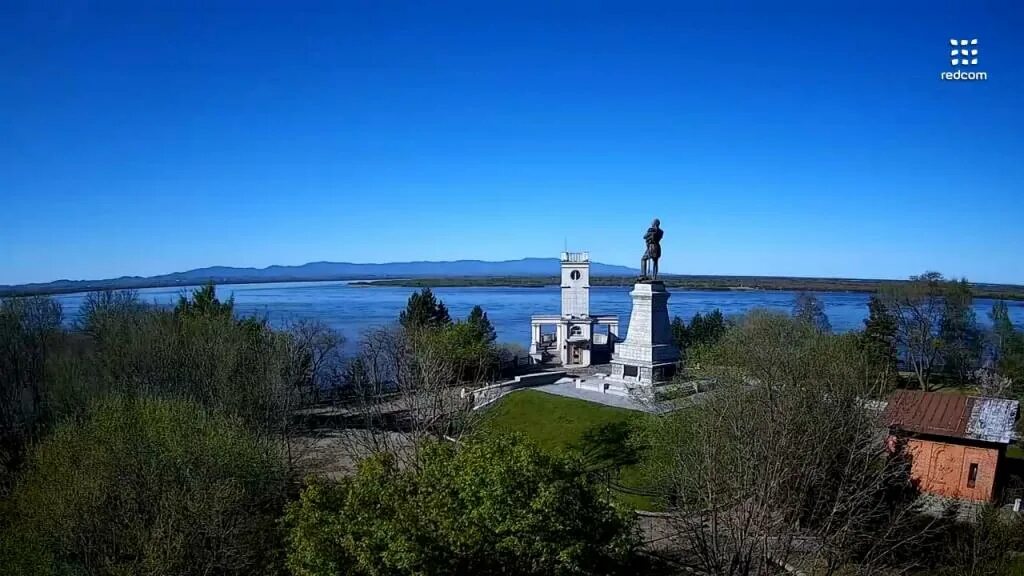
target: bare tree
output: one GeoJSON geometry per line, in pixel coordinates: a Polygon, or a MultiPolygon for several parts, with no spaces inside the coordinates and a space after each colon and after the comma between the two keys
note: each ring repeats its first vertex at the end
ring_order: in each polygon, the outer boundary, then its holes
{"type": "Polygon", "coordinates": [[[878,381],[855,339],[823,334],[802,323],[778,314],[756,312],[729,331],[712,353],[716,360],[700,376],[716,381],[718,389],[700,406],[682,409],[658,422],[652,435],[651,472],[673,514],[675,552],[705,573],[728,576],[772,573],[780,566],[813,568],[814,574],[875,573],[881,567],[902,569],[892,558],[929,530],[916,512],[907,463],[899,446],[886,442],[887,430],[866,399],[878,381]]]}
{"type": "Polygon", "coordinates": [[[299,385],[308,388],[311,400],[315,403],[319,402],[322,391],[341,367],[342,363],[342,355],[345,338],[339,331],[333,329],[320,320],[303,319],[292,323],[287,330],[290,337],[291,353],[298,370],[297,376],[299,385]]]}
{"type": "Polygon", "coordinates": [[[405,465],[412,462],[416,444],[423,438],[432,437],[458,441],[470,428],[473,417],[471,399],[462,397],[461,387],[480,385],[478,380],[467,382],[461,379],[467,375],[478,378],[482,371],[467,370],[462,360],[452,355],[435,330],[421,330],[392,327],[371,330],[363,336],[358,355],[349,361],[348,369],[342,373],[344,392],[333,413],[337,427],[344,428],[339,439],[345,458],[352,462],[372,453],[387,452],[395,454],[405,465]]]}
{"type": "Polygon", "coordinates": [[[909,282],[887,288],[882,293],[883,300],[896,319],[897,328],[896,333],[898,349],[903,353],[922,390],[930,390],[932,374],[942,363],[942,347],[939,333],[945,311],[944,294],[944,280],[941,274],[927,271],[924,275],[911,277],[909,282]]]}

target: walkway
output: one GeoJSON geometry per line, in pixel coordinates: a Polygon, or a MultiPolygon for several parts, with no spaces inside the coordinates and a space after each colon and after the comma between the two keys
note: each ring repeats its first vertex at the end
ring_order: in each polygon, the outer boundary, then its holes
{"type": "Polygon", "coordinates": [[[706,391],[692,394],[673,400],[663,400],[655,403],[628,396],[623,396],[598,392],[592,390],[576,388],[574,382],[565,379],[556,383],[530,388],[548,393],[577,399],[614,407],[656,414],[663,414],[679,409],[698,406],[707,401],[714,395],[715,391],[706,391]]]}
{"type": "Polygon", "coordinates": [[[651,413],[663,413],[671,410],[671,408],[662,404],[654,404],[629,397],[603,393],[590,390],[576,388],[572,380],[534,387],[533,389],[552,394],[591,402],[614,407],[651,413]]]}

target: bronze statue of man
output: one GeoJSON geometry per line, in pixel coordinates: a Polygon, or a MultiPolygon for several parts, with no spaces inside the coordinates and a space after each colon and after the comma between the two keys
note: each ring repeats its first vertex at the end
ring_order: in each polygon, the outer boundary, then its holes
{"type": "Polygon", "coordinates": [[[646,279],[656,280],[658,276],[658,262],[661,255],[661,249],[660,242],[663,236],[663,231],[660,227],[660,221],[655,217],[651,226],[644,235],[644,239],[646,243],[646,250],[641,260],[641,276],[646,279]],[[652,264],[652,274],[648,277],[648,263],[650,260],[652,264]]]}

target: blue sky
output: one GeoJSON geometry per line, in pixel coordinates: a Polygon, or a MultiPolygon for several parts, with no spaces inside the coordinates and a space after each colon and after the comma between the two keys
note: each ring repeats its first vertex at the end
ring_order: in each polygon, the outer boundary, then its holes
{"type": "Polygon", "coordinates": [[[1024,5],[1019,2],[631,2],[363,2],[285,7],[290,3],[4,2],[0,13],[0,283],[159,274],[210,265],[261,266],[323,260],[360,262],[553,256],[567,244],[605,262],[637,265],[649,220],[659,216],[666,230],[662,270],[676,273],[904,277],[930,268],[980,281],[1024,283],[1024,5]],[[952,37],[978,38],[984,82],[943,82],[952,37]]]}

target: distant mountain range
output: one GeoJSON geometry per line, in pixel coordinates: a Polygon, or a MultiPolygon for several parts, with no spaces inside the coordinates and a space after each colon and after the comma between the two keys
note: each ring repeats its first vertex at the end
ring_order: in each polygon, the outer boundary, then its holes
{"type": "MultiPolygon", "coordinates": [[[[313,262],[296,266],[271,266],[264,268],[244,268],[216,266],[150,277],[129,276],[102,280],[58,280],[53,282],[6,286],[0,286],[0,294],[16,293],[21,294],[63,293],[104,289],[140,288],[196,285],[210,281],[220,284],[240,283],[337,280],[418,277],[490,277],[513,276],[551,276],[559,274],[559,260],[555,258],[525,258],[517,260],[496,261],[464,260],[431,262],[425,261],[380,263],[313,262]]],[[[638,269],[615,265],[591,262],[591,272],[596,276],[626,276],[638,274],[638,269]]]]}

